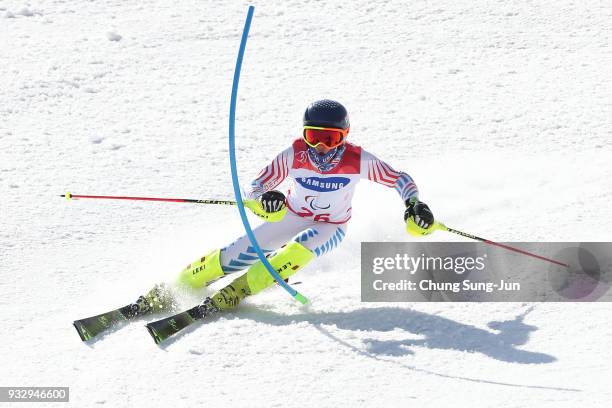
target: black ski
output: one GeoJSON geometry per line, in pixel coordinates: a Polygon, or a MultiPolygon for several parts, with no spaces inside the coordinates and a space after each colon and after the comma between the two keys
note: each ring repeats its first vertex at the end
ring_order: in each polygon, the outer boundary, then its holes
{"type": "Polygon", "coordinates": [[[147,324],[146,327],[156,344],[159,344],[175,334],[189,326],[195,322],[203,318],[219,311],[220,310],[212,305],[210,298],[207,298],[204,302],[186,311],[147,324]]]}
{"type": "Polygon", "coordinates": [[[135,310],[132,304],[120,308],[109,312],[75,321],[74,320],[73,324],[82,341],[87,341],[92,339],[98,335],[111,328],[136,317],[137,316],[141,316],[135,310]]]}

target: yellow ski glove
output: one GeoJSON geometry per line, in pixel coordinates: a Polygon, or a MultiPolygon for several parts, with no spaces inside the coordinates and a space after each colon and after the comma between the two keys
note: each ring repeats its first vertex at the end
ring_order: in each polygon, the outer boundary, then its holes
{"type": "Polygon", "coordinates": [[[268,222],[278,222],[283,219],[287,211],[284,194],[275,190],[274,190],[263,193],[260,200],[244,200],[244,205],[251,210],[254,214],[268,222]]]}

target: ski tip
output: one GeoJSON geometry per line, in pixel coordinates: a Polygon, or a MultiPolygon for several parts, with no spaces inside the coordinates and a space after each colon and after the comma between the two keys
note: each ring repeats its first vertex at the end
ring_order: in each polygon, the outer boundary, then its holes
{"type": "Polygon", "coordinates": [[[159,345],[160,344],[162,340],[158,335],[154,328],[149,324],[145,325],[145,326],[153,339],[155,343],[155,344],[159,345]]]}
{"type": "Polygon", "coordinates": [[[74,321],[73,324],[79,336],[83,342],[85,342],[90,339],[87,332],[86,331],[81,325],[80,327],[79,321],[74,321]]]}

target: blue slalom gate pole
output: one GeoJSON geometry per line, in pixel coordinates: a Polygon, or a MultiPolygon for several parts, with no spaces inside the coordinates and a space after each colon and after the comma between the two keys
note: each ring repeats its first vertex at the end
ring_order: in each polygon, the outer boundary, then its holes
{"type": "Polygon", "coordinates": [[[242,199],[238,177],[235,149],[235,117],[237,96],[241,67],[254,10],[254,6],[249,6],[247,16],[244,27],[234,73],[230,104],[229,125],[229,148],[231,175],[232,179],[234,194],[241,219],[248,237],[260,260],[279,285],[285,289],[293,298],[303,304],[308,302],[307,298],[288,285],[274,269],[265,256],[254,235],[248,220],[242,199]]]}

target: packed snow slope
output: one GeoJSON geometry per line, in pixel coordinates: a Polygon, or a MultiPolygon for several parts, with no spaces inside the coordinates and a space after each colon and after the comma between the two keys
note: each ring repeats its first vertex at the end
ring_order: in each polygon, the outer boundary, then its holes
{"type": "MultiPolygon", "coordinates": [[[[236,312],[195,327],[159,349],[138,321],[87,345],[81,342],[70,322],[129,303],[159,280],[168,279],[194,259],[243,233],[236,208],[178,204],[83,201],[67,202],[59,197],[63,192],[231,199],[227,136],[229,101],[234,65],[248,2],[199,1],[0,1],[0,250],[1,386],[70,386],[71,406],[149,407],[238,406],[267,407],[397,406],[462,407],[609,407],[612,327],[609,304],[454,304],[448,303],[372,304],[360,303],[360,241],[410,241],[402,226],[403,205],[393,190],[364,183],[358,188],[348,238],[334,254],[318,260],[295,277],[312,304],[302,308],[277,287],[247,301],[236,312]]],[[[608,1],[354,1],[331,2],[298,0],[257,3],[242,72],[237,113],[238,168],[244,183],[300,133],[302,109],[313,100],[328,97],[346,104],[351,116],[351,139],[413,177],[434,214],[448,225],[498,241],[610,241],[612,237],[611,32],[612,4],[608,1]]],[[[438,232],[427,240],[444,241],[461,239],[438,232]]],[[[204,294],[182,301],[190,307],[204,294]]]]}

